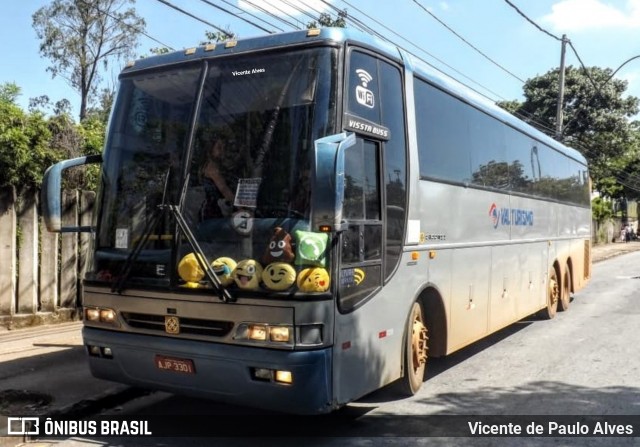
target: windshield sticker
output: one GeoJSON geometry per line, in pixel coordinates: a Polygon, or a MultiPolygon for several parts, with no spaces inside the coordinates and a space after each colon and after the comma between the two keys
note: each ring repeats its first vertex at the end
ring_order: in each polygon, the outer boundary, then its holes
{"type": "Polygon", "coordinates": [[[239,71],[232,71],[232,74],[234,77],[254,74],[265,73],[267,69],[263,68],[252,68],[254,69],[250,69],[239,71]]]}
{"type": "Polygon", "coordinates": [[[257,205],[257,198],[259,189],[262,179],[260,178],[245,178],[239,180],[235,196],[234,205],[236,207],[243,208],[255,208],[257,205]]]}
{"type": "Polygon", "coordinates": [[[115,248],[124,249],[129,248],[129,230],[126,228],[117,228],[115,234],[115,248]]]}
{"type": "Polygon", "coordinates": [[[231,225],[234,230],[238,233],[244,236],[251,234],[253,227],[253,216],[251,212],[247,210],[241,210],[234,213],[231,218],[231,225]]]}
{"type": "Polygon", "coordinates": [[[360,104],[368,108],[373,108],[375,104],[375,100],[373,92],[367,88],[368,84],[373,78],[366,70],[362,69],[356,69],[356,73],[360,79],[361,85],[356,86],[356,101],[360,104]]]}

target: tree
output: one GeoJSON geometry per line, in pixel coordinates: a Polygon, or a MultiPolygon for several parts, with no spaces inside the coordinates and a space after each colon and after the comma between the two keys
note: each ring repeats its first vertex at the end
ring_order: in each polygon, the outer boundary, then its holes
{"type": "Polygon", "coordinates": [[[138,16],[133,8],[124,9],[127,4],[134,4],[136,0],[54,0],[36,11],[33,16],[33,26],[40,41],[40,54],[50,60],[52,64],[46,69],[54,76],[60,76],[79,92],[81,97],[79,118],[81,122],[87,115],[88,104],[96,93],[101,80],[99,71],[100,67],[106,70],[112,60],[121,60],[133,57],[139,34],[145,30],[145,20],[138,16]]]}
{"type": "Polygon", "coordinates": [[[0,85],[0,167],[0,186],[15,186],[18,192],[36,187],[41,183],[43,169],[38,163],[44,160],[49,161],[48,145],[51,135],[44,117],[42,113],[33,113],[27,114],[16,104],[16,100],[20,93],[19,87],[12,83],[0,85]]]}
{"type": "MultiPolygon", "coordinates": [[[[47,97],[41,97],[32,102],[29,112],[25,113],[17,104],[16,100],[20,94],[20,88],[12,83],[0,84],[0,167],[0,186],[14,186],[19,193],[39,187],[42,182],[43,174],[48,167],[61,160],[80,156],[100,153],[104,144],[105,124],[98,115],[89,117],[79,124],[74,123],[68,111],[68,100],[59,101],[53,107],[53,115],[45,114],[41,107],[48,112],[51,106],[47,97]]],[[[98,166],[78,168],[65,177],[65,186],[70,188],[95,189],[98,178],[98,166]]]]}
{"type": "Polygon", "coordinates": [[[322,27],[336,27],[345,28],[346,26],[347,10],[342,10],[337,13],[336,19],[333,19],[330,14],[326,13],[321,13],[319,17],[317,22],[315,21],[310,22],[306,25],[308,29],[322,27]]]}
{"type": "MultiPolygon", "coordinates": [[[[612,181],[624,169],[631,153],[637,150],[637,140],[631,119],[639,110],[639,99],[631,96],[624,97],[628,82],[612,78],[612,70],[595,67],[585,69],[568,66],[565,73],[565,89],[563,107],[564,120],[561,139],[564,143],[577,149],[586,157],[590,165],[590,172],[596,188],[603,196],[614,197],[622,193],[622,187],[618,182],[612,181]]],[[[500,105],[544,132],[549,133],[555,128],[559,77],[559,69],[554,69],[545,74],[528,80],[524,86],[524,103],[514,101],[505,102],[500,105]]]]}

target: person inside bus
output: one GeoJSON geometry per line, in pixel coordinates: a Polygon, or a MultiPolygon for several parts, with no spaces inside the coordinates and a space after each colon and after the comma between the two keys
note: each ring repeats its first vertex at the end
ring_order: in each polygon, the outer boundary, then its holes
{"type": "Polygon", "coordinates": [[[200,172],[206,198],[202,210],[202,219],[206,219],[229,216],[232,212],[235,195],[231,188],[227,182],[228,178],[227,174],[223,168],[223,159],[225,151],[225,143],[221,138],[217,138],[213,143],[207,153],[200,172]]]}

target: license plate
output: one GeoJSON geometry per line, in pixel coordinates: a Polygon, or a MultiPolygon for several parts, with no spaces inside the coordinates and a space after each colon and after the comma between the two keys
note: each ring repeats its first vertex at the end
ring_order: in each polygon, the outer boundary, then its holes
{"type": "Polygon", "coordinates": [[[155,355],[155,363],[157,368],[163,370],[189,374],[195,374],[195,369],[194,362],[189,359],[182,359],[164,356],[160,355],[155,355]]]}

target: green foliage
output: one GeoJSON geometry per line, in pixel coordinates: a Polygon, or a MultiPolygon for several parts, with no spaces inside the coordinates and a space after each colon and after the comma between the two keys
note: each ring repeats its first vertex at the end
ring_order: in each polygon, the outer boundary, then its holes
{"type": "Polygon", "coordinates": [[[42,158],[46,151],[47,143],[51,137],[46,121],[43,115],[39,113],[26,114],[15,104],[15,100],[19,93],[19,89],[15,89],[15,84],[3,84],[0,89],[3,93],[0,102],[0,167],[0,186],[14,185],[20,190],[39,186],[41,182],[41,175],[38,171],[37,161],[42,158]],[[11,94],[4,94],[10,90],[11,94]]]}
{"type": "Polygon", "coordinates": [[[593,219],[600,223],[613,216],[613,211],[612,202],[604,199],[600,197],[596,197],[591,201],[592,209],[592,215],[593,219]]]}
{"type": "MultiPolygon", "coordinates": [[[[624,95],[627,87],[627,82],[612,77],[612,70],[595,67],[585,69],[568,66],[565,72],[565,89],[563,107],[563,124],[562,139],[564,143],[577,149],[587,158],[595,188],[604,196],[615,197],[625,192],[620,182],[620,173],[626,172],[633,158],[629,154],[637,154],[640,147],[637,128],[630,119],[639,112],[640,99],[624,95]]],[[[559,78],[559,69],[554,69],[543,75],[529,79],[524,86],[525,101],[521,103],[513,101],[498,104],[546,133],[550,133],[555,129],[559,78]]],[[[634,176],[640,175],[638,170],[634,176]]]]}
{"type": "Polygon", "coordinates": [[[331,15],[327,13],[321,13],[319,17],[317,22],[315,21],[309,22],[307,25],[307,29],[323,27],[335,27],[346,28],[346,19],[348,15],[346,10],[342,10],[338,12],[338,14],[334,20],[331,15]]]}
{"type": "Polygon", "coordinates": [[[1,85],[0,86],[0,102],[6,103],[15,104],[17,98],[20,94],[20,88],[14,83],[6,83],[1,85]]]}
{"type": "Polygon", "coordinates": [[[228,27],[223,31],[205,31],[206,40],[200,43],[200,45],[205,45],[213,43],[222,42],[229,40],[237,39],[237,35],[234,33],[228,27]]]}
{"type": "Polygon", "coordinates": [[[66,80],[80,95],[80,121],[86,117],[88,105],[95,95],[101,79],[100,69],[107,70],[112,60],[121,60],[133,57],[139,33],[144,32],[145,22],[132,8],[125,9],[127,5],[135,4],[135,0],[53,0],[36,11],[33,16],[33,26],[40,41],[40,54],[51,61],[51,65],[46,69],[54,76],[59,76],[66,80]]]}
{"type": "MultiPolygon", "coordinates": [[[[27,113],[14,103],[20,91],[15,84],[0,84],[0,164],[3,168],[0,172],[0,186],[14,186],[18,192],[40,187],[45,169],[58,161],[83,155],[102,153],[106,124],[96,117],[86,119],[82,124],[77,124],[60,108],[56,108],[59,113],[48,118],[40,111],[34,109],[27,113]]],[[[98,174],[96,168],[85,172],[79,169],[67,179],[67,186],[84,189],[96,189],[98,174]]]]}

